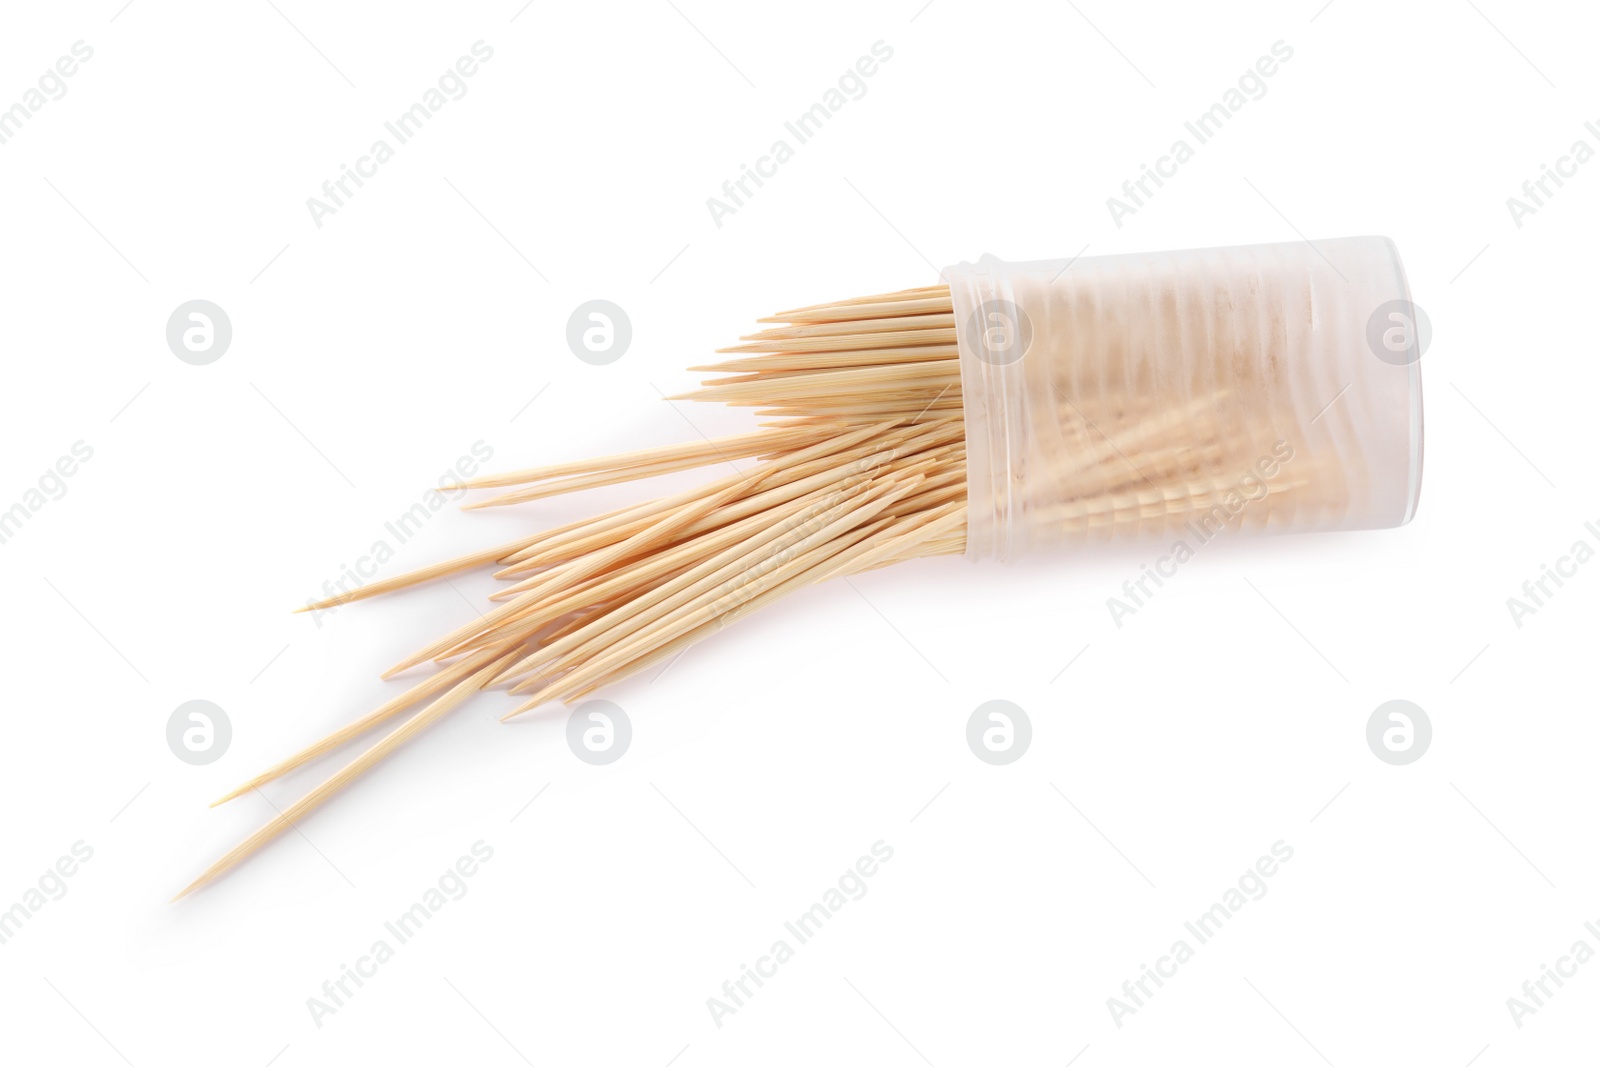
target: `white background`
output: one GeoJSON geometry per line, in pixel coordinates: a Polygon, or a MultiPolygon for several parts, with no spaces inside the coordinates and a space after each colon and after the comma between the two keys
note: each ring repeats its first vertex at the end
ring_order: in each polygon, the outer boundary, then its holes
{"type": "MultiPolygon", "coordinates": [[[[0,38],[0,106],[12,105],[79,39],[94,55],[0,151],[5,388],[0,508],[11,507],[80,439],[94,455],[0,550],[10,699],[0,766],[0,909],[17,902],[80,839],[94,854],[0,951],[0,1059],[94,1064],[509,1063],[1069,1063],[1566,1063],[1594,1053],[1600,962],[1588,964],[1519,1029],[1505,1003],[1600,921],[1594,818],[1596,561],[1517,628],[1505,603],[1600,520],[1593,466],[1595,234],[1600,162],[1589,163],[1519,229],[1505,203],[1599,119],[1592,13],[1580,5],[1352,0],[1228,4],[905,2],[345,5],[113,1],[8,8],[0,38]],[[686,370],[778,308],[933,282],[937,267],[984,253],[1034,258],[1369,234],[1394,237],[1435,332],[1424,362],[1428,451],[1418,518],[1402,530],[1218,543],[1119,630],[1104,604],[1149,556],[1140,547],[1005,569],[929,560],[806,591],[606,694],[632,717],[633,748],[605,769],[573,758],[560,708],[503,727],[510,697],[484,693],[221,883],[175,906],[167,898],[247,832],[320,780],[321,765],[213,811],[210,799],[396,692],[379,671],[473,613],[496,583],[479,573],[313,618],[292,614],[481,440],[498,470],[743,430],[745,413],[661,401],[698,380],[686,370]],[[1281,39],[1294,58],[1147,206],[1116,227],[1105,203],[1281,39]],[[1119,1029],[1106,1004],[1279,839],[1295,854],[1216,939],[1119,1029]],[[705,1005],[879,839],[895,854],[831,923],[720,1029],[705,1005]],[[480,839],[494,852],[457,899],[319,1027],[306,1003],[480,839]],[[494,58],[321,229],[305,204],[480,39],[494,58]],[[719,229],[705,204],[881,39],[894,54],[816,138],[719,229]],[[981,764],[963,738],[973,708],[1000,697],[1028,710],[1033,747],[1009,768],[981,764]],[[566,349],[566,317],[592,297],[626,308],[635,337],[620,362],[591,367],[566,349]],[[1432,717],[1433,746],[1410,767],[1380,763],[1363,737],[1375,706],[1412,699],[1432,717]],[[191,698],[223,706],[235,735],[219,762],[192,768],[166,748],[167,716],[191,698]],[[172,309],[200,297],[226,309],[235,337],[214,365],[180,363],[163,337],[172,309]]],[[[385,570],[389,574],[618,505],[656,488],[635,486],[490,513],[440,512],[385,570]]]]}

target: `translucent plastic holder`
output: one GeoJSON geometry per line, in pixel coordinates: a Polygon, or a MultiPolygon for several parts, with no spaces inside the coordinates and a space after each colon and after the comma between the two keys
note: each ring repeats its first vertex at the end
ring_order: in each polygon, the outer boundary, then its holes
{"type": "Polygon", "coordinates": [[[1410,521],[1419,495],[1422,454],[1420,355],[1426,343],[1395,247],[1386,237],[1345,239],[1009,264],[991,256],[947,269],[958,339],[967,449],[968,557],[1004,560],[1093,540],[1169,534],[1184,529],[1207,538],[1222,529],[1257,532],[1383,528],[1410,521]]]}

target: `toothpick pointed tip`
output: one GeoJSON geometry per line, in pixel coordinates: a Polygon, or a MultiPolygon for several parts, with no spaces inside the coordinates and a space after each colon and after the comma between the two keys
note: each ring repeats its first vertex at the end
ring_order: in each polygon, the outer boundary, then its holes
{"type": "Polygon", "coordinates": [[[537,708],[543,701],[539,699],[534,699],[523,704],[502,716],[500,722],[507,722],[537,708]]]}
{"type": "Polygon", "coordinates": [[[186,887],[169,899],[169,904],[174,904],[184,899],[208,883],[212,879],[209,871],[192,882],[186,887]]]}

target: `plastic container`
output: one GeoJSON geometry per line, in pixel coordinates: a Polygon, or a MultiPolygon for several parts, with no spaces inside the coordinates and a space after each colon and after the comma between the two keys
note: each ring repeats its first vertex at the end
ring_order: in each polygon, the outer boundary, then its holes
{"type": "Polygon", "coordinates": [[[968,558],[1005,560],[1094,539],[1173,534],[1205,540],[1225,529],[1256,532],[1382,528],[1409,522],[1419,497],[1422,455],[1420,355],[1427,342],[1393,242],[1382,236],[1011,264],[991,256],[947,269],[958,335],[967,448],[968,558]]]}

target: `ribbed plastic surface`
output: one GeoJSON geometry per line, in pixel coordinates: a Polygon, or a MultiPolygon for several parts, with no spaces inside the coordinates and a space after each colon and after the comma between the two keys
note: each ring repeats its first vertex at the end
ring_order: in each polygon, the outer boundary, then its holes
{"type": "Polygon", "coordinates": [[[1420,376],[1407,287],[1396,249],[1385,237],[1360,238],[1007,264],[991,256],[947,269],[958,331],[967,442],[969,558],[1003,560],[1088,540],[1183,532],[1205,540],[1221,529],[1264,531],[1380,528],[1409,522],[1420,487],[1422,443],[1420,376]]]}

